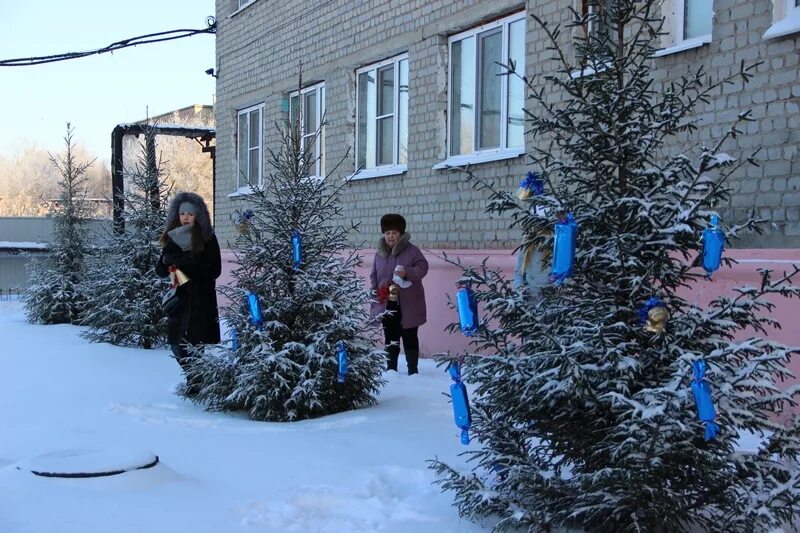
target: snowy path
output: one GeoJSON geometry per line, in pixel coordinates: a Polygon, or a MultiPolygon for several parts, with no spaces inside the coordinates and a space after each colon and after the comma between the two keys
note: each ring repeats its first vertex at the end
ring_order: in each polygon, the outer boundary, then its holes
{"type": "Polygon", "coordinates": [[[210,413],[175,396],[172,391],[180,379],[178,367],[164,350],[147,351],[87,343],[78,336],[79,328],[72,326],[38,326],[26,324],[20,303],[0,303],[0,421],[0,532],[174,532],[299,531],[472,532],[486,530],[458,518],[450,494],[441,494],[424,462],[436,456],[458,464],[457,454],[463,451],[447,400],[441,393],[448,391],[449,377],[429,361],[422,361],[420,376],[391,375],[378,406],[310,421],[286,424],[250,422],[241,414],[210,413]],[[119,450],[158,455],[160,462],[156,467],[104,478],[76,479],[44,478],[31,474],[26,466],[48,454],[73,454],[80,458],[119,450]]]}

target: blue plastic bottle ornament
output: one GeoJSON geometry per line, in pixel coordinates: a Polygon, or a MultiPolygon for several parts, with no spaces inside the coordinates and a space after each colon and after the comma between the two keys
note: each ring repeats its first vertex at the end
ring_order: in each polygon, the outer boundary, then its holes
{"type": "Polygon", "coordinates": [[[302,241],[300,233],[298,230],[294,230],[292,234],[292,247],[293,267],[294,271],[299,269],[302,261],[302,241]]]}
{"type": "Polygon", "coordinates": [[[699,420],[705,424],[705,432],[704,437],[706,441],[714,439],[720,430],[719,425],[715,423],[716,413],[713,404],[709,383],[705,378],[706,364],[704,360],[698,360],[693,363],[693,373],[692,390],[696,403],[699,420]]]}
{"type": "Polygon", "coordinates": [[[521,180],[516,195],[520,200],[524,200],[528,198],[532,195],[537,196],[542,195],[544,190],[542,181],[540,178],[538,173],[533,171],[529,171],[526,176],[526,177],[521,180]]]}
{"type": "Polygon", "coordinates": [[[247,299],[252,321],[254,325],[258,328],[262,327],[263,323],[263,320],[260,303],[257,294],[251,292],[247,294],[247,299]]]}
{"type": "Polygon", "coordinates": [[[477,304],[472,290],[468,287],[460,287],[457,292],[456,300],[459,317],[460,329],[465,336],[469,337],[474,336],[477,331],[479,326],[479,322],[477,310],[477,304]]]}
{"type": "Polygon", "coordinates": [[[454,383],[450,385],[450,392],[453,406],[454,420],[457,427],[461,429],[461,443],[465,445],[469,444],[469,431],[471,423],[471,416],[466,388],[461,380],[460,371],[460,366],[452,361],[448,367],[448,371],[454,383]]]}
{"type": "Polygon", "coordinates": [[[555,227],[553,257],[553,266],[549,278],[556,285],[561,285],[565,279],[572,275],[579,226],[570,212],[565,218],[556,223],[555,227]]]}
{"type": "Polygon", "coordinates": [[[702,242],[703,240],[703,267],[706,271],[708,277],[720,267],[725,238],[723,231],[719,226],[719,219],[717,215],[712,215],[710,219],[710,226],[703,231],[702,242]]]}
{"type": "Polygon", "coordinates": [[[337,344],[338,372],[338,383],[345,383],[346,376],[348,369],[348,354],[344,342],[340,340],[337,344]]]}
{"type": "Polygon", "coordinates": [[[237,330],[234,327],[231,331],[231,347],[234,352],[240,348],[240,344],[237,330]]]}

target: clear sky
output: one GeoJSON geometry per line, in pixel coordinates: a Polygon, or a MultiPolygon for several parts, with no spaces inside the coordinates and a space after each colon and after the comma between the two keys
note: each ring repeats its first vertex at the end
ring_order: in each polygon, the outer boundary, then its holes
{"type": "MultiPolygon", "coordinates": [[[[126,48],[117,52],[48,64],[18,67],[0,67],[0,153],[11,154],[29,142],[54,152],[62,149],[66,121],[73,124],[77,141],[84,145],[100,159],[110,160],[110,134],[117,123],[132,122],[194,104],[212,104],[216,81],[204,71],[215,66],[214,35],[203,34],[178,40],[126,48]]],[[[142,0],[123,2],[103,0],[79,0],[68,2],[49,0],[1,0],[0,5],[0,60],[97,49],[123,39],[162,31],[205,28],[205,18],[214,14],[214,0],[142,0]]]]}

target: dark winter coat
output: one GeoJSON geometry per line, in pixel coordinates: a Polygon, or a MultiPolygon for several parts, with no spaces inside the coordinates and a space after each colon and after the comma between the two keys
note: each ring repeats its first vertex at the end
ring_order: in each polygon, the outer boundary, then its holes
{"type": "MultiPolygon", "coordinates": [[[[400,288],[398,300],[402,317],[402,328],[407,329],[420,326],[426,322],[426,311],[425,294],[422,280],[428,271],[428,263],[419,248],[410,243],[410,233],[403,233],[394,248],[390,249],[384,238],[379,239],[378,248],[373,263],[371,275],[371,289],[375,291],[390,286],[395,267],[401,264],[406,270],[406,280],[411,281],[412,285],[407,288],[400,288]]],[[[386,306],[385,302],[373,304],[371,311],[374,316],[384,312],[386,306]]]]}
{"type": "Polygon", "coordinates": [[[168,227],[178,218],[178,208],[182,202],[188,201],[194,203],[198,210],[195,221],[202,244],[202,250],[183,250],[168,237],[155,268],[157,274],[162,277],[169,276],[169,265],[175,265],[188,276],[190,281],[182,286],[187,305],[185,311],[169,318],[168,323],[168,344],[187,342],[194,344],[215,344],[220,342],[220,333],[215,280],[221,275],[221,256],[218,242],[211,226],[208,210],[201,198],[193,193],[179,193],[171,202],[167,217],[168,227]]]}

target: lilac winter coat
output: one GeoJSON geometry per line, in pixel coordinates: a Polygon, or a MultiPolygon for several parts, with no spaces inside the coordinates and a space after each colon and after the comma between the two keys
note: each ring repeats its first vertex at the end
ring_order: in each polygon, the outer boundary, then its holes
{"type": "MultiPolygon", "coordinates": [[[[402,318],[402,328],[407,329],[420,326],[426,322],[426,311],[425,294],[422,280],[428,271],[428,263],[419,248],[409,242],[410,234],[405,232],[391,250],[383,238],[379,239],[378,248],[373,263],[371,274],[371,287],[373,291],[390,285],[396,265],[403,265],[406,270],[406,280],[411,281],[412,285],[407,288],[400,288],[399,295],[399,302],[402,318]]],[[[385,311],[385,303],[374,303],[371,308],[372,314],[376,316],[385,311]]]]}

